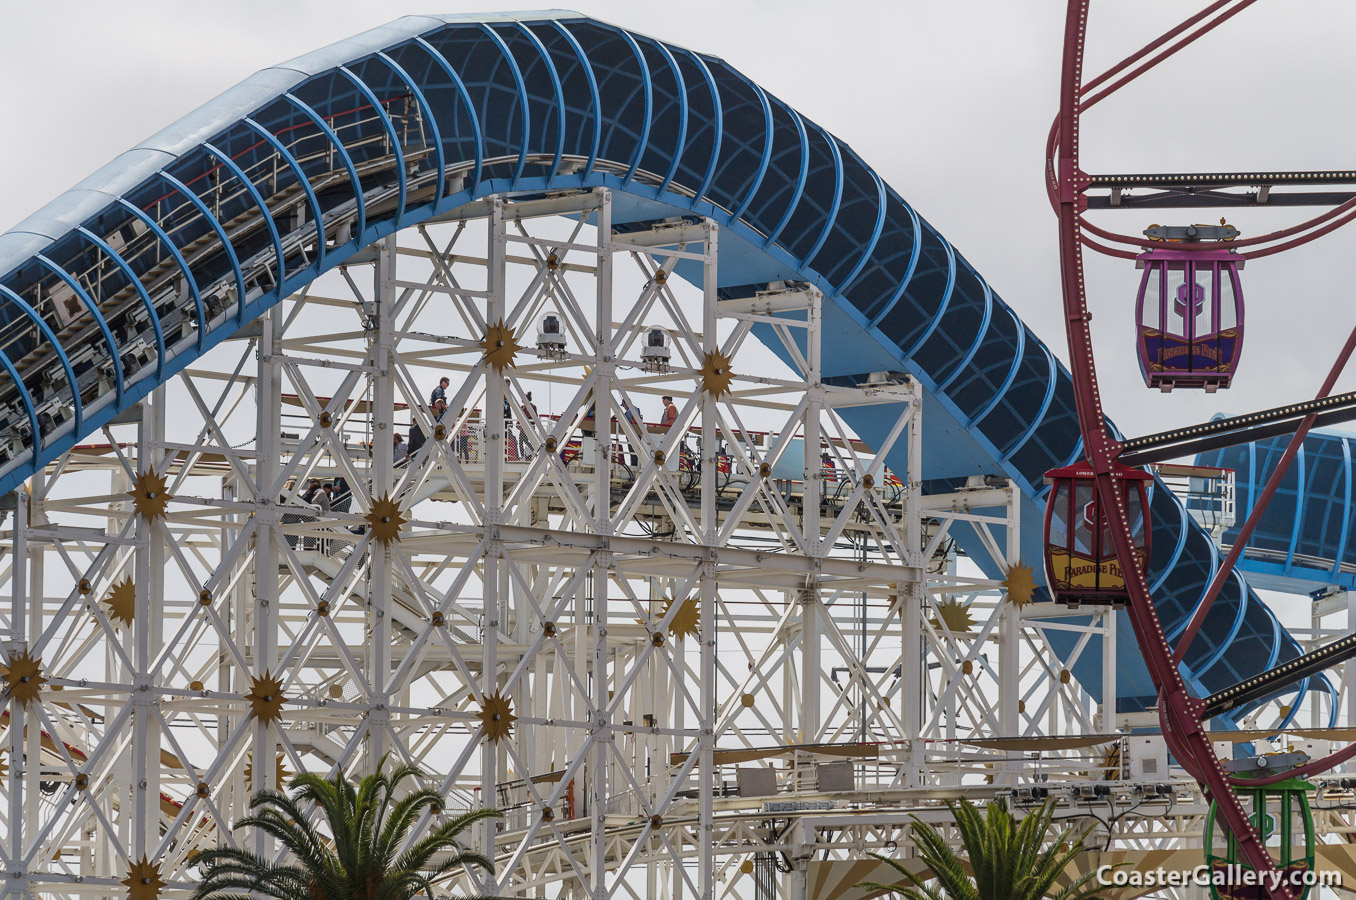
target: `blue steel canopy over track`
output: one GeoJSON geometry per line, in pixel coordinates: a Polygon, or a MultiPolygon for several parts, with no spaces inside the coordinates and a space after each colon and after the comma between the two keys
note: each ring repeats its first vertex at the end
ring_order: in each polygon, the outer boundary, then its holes
{"type": "MultiPolygon", "coordinates": [[[[0,492],[8,492],[264,311],[381,237],[492,195],[520,195],[603,186],[613,190],[615,223],[687,214],[709,217],[722,225],[721,290],[732,297],[775,280],[809,282],[825,293],[825,376],[846,379],[880,370],[907,371],[927,389],[924,473],[936,481],[994,472],[1013,479],[1023,494],[1023,557],[1039,560],[1045,472],[1080,457],[1070,374],[948,243],[847,146],[722,61],[568,12],[466,17],[408,17],[263,71],[109,163],[0,239],[0,437],[0,492]]],[[[1200,693],[1213,693],[1299,655],[1300,648],[1239,578],[1216,603],[1184,666],[1200,693]]],[[[1149,583],[1170,639],[1184,627],[1218,561],[1216,547],[1161,484],[1152,497],[1153,554],[1149,583]]],[[[1122,628],[1118,682],[1123,710],[1152,705],[1155,693],[1128,628],[1122,628]]],[[[892,424],[860,411],[845,417],[869,443],[892,424]]],[[[1096,691],[1102,674],[1091,659],[1074,668],[1079,681],[1096,691]]]]}

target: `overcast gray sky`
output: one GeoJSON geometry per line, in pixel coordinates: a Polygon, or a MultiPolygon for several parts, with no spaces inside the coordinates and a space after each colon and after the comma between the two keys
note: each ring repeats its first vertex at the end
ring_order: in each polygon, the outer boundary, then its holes
{"type": "MultiPolygon", "coordinates": [[[[725,58],[766,88],[847,141],[948,238],[1062,358],[1065,354],[1060,320],[1055,222],[1042,188],[1044,138],[1056,108],[1064,5],[1054,0],[864,3],[727,1],[674,4],[601,0],[576,7],[586,14],[725,58]]],[[[143,0],[119,3],[49,1],[0,5],[6,49],[0,60],[0,121],[7,123],[0,147],[0,230],[11,226],[112,157],[259,69],[409,13],[522,9],[521,5],[489,2],[379,3],[340,0],[211,4],[143,0]]],[[[1353,66],[1347,42],[1356,31],[1356,4],[1325,0],[1271,0],[1249,9],[1188,52],[1087,115],[1083,133],[1084,169],[1095,171],[1351,168],[1356,125],[1350,113],[1353,66]]],[[[1109,411],[1130,434],[1201,419],[1218,410],[1238,412],[1310,396],[1354,320],[1349,290],[1356,272],[1355,231],[1344,231],[1290,254],[1257,262],[1245,271],[1248,325],[1242,373],[1229,394],[1161,396],[1143,389],[1132,354],[1133,300],[1138,277],[1128,263],[1112,261],[1091,265],[1097,345],[1109,411]]],[[[1181,2],[1100,0],[1092,5],[1088,75],[1144,44],[1186,12],[1181,2]]],[[[1230,215],[1249,234],[1295,221],[1293,212],[1230,215]]],[[[1133,234],[1159,218],[1119,212],[1101,221],[1133,234]]]]}

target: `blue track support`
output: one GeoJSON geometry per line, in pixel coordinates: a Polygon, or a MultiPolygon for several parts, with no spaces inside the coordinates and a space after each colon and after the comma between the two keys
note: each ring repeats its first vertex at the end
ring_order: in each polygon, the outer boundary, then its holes
{"type": "MultiPolygon", "coordinates": [[[[1298,489],[1295,493],[1295,507],[1293,515],[1293,524],[1286,557],[1286,567],[1292,566],[1294,562],[1296,547],[1299,542],[1301,524],[1304,518],[1304,506],[1307,492],[1298,489]]],[[[1300,445],[1294,463],[1298,484],[1302,485],[1306,484],[1306,462],[1303,444],[1300,445]]]]}
{"type": "Polygon", "coordinates": [[[422,116],[432,135],[435,157],[435,194],[431,204],[436,209],[443,199],[445,187],[445,155],[440,132],[432,108],[423,92],[403,68],[399,65],[386,53],[382,52],[378,56],[402,82],[416,99],[421,111],[422,116]]]}
{"type": "Polygon", "coordinates": [[[632,36],[624,31],[620,33],[636,58],[644,89],[643,126],[637,141],[635,150],[629,163],[627,172],[622,181],[623,186],[629,185],[634,177],[649,141],[653,115],[653,82],[649,66],[642,51],[632,36]]]}
{"type": "Polygon", "coordinates": [[[1016,378],[1024,356],[1025,344],[1025,329],[1014,313],[1009,310],[1005,310],[1013,319],[1016,324],[1017,347],[1013,357],[1013,363],[1000,387],[987,402],[968,422],[969,427],[974,427],[980,424],[1000,402],[1016,378]]]}
{"type": "Polygon", "coordinates": [[[764,248],[774,245],[789,222],[800,202],[808,176],[810,154],[807,133],[801,116],[789,107],[785,107],[795,125],[800,143],[801,153],[799,174],[790,201],[782,215],[764,242],[764,248]]]}
{"type": "Polygon", "coordinates": [[[143,303],[153,329],[157,354],[156,367],[156,381],[162,380],[167,353],[163,330],[159,316],[145,287],[137,277],[129,265],[105,240],[83,226],[76,230],[85,238],[97,247],[114,262],[135,289],[143,303]]]}
{"type": "MultiPolygon", "coordinates": [[[[732,213],[734,219],[742,219],[762,184],[771,161],[775,130],[770,104],[764,91],[751,81],[736,71],[730,70],[754,91],[759,100],[764,118],[764,145],[753,181],[744,198],[732,213]]],[[[849,278],[845,283],[851,283],[849,278]]]]}
{"type": "Polygon", "coordinates": [[[40,451],[47,448],[47,442],[40,430],[35,406],[27,388],[13,364],[4,352],[0,350],[0,362],[16,388],[22,405],[29,423],[32,437],[32,444],[28,449],[30,460],[30,466],[35,472],[39,466],[31,461],[34,456],[40,451]]]}
{"type": "Polygon", "coordinates": [[[723,147],[723,106],[719,90],[707,64],[699,55],[690,51],[682,51],[701,71],[711,94],[714,112],[711,119],[714,130],[714,137],[712,149],[705,173],[696,193],[697,197],[705,197],[709,192],[710,186],[714,178],[723,147]]]}
{"type": "MultiPolygon", "coordinates": [[[[554,29],[561,34],[573,50],[579,60],[589,88],[593,111],[590,149],[583,174],[586,178],[593,172],[601,143],[602,127],[601,100],[595,73],[589,58],[574,34],[557,21],[551,23],[554,29]]],[[[675,155],[675,162],[679,156],[675,155]]]]}
{"type": "MultiPolygon", "coordinates": [[[[925,330],[904,352],[905,358],[912,359],[938,328],[948,309],[954,292],[957,270],[954,251],[949,243],[943,242],[948,262],[948,276],[939,311],[925,330]]],[[[922,234],[915,214],[914,219],[914,255],[900,289],[892,299],[889,306],[877,317],[873,324],[877,324],[895,305],[912,279],[921,250],[922,234]]],[[[1038,418],[1033,421],[1033,426],[1039,422],[1038,418]]]]}
{"type": "MultiPolygon", "coordinates": [[[[842,280],[838,288],[839,292],[848,290],[871,258],[883,232],[886,214],[885,198],[886,194],[883,183],[873,170],[871,174],[877,189],[877,211],[876,220],[869,241],[853,269],[842,280]]],[[[935,321],[941,321],[938,315],[935,321]]]]}
{"type": "Polygon", "coordinates": [[[323,222],[323,215],[317,196],[300,164],[273,133],[248,117],[242,120],[272,147],[286,163],[302,187],[307,199],[307,205],[315,224],[316,234],[316,257],[313,267],[317,274],[325,270],[326,237],[323,222]]]}
{"type": "Polygon", "coordinates": [[[481,25],[481,29],[492,41],[502,54],[512,74],[519,98],[521,137],[519,159],[510,184],[516,186],[520,181],[524,172],[532,134],[530,114],[530,105],[523,74],[507,44],[497,32],[488,25],[481,25]]]}
{"type": "Polygon", "coordinates": [[[1049,364],[1050,378],[1040,408],[1039,415],[1032,417],[1031,423],[1025,431],[1021,433],[1015,441],[1010,444],[1010,449],[1005,451],[1004,458],[1008,459],[1034,435],[1051,406],[1058,381],[1057,377],[1057,363],[1053,355],[1048,348],[1042,346],[1041,349],[1049,364]]]}
{"type": "Polygon", "coordinates": [[[42,317],[16,292],[0,283],[0,295],[16,306],[22,313],[39,331],[43,337],[52,347],[61,365],[72,391],[74,418],[73,429],[76,434],[82,433],[83,419],[83,410],[79,387],[74,371],[65,350],[42,317]]]}
{"type": "Polygon", "coordinates": [[[844,187],[844,174],[841,155],[836,139],[821,129],[819,133],[827,143],[833,159],[835,172],[834,193],[831,207],[825,218],[825,223],[816,241],[808,252],[799,260],[800,268],[808,268],[811,261],[815,258],[835,226],[841,206],[844,187]]]}
{"type": "Polygon", "coordinates": [[[1341,570],[1342,561],[1346,556],[1350,529],[1352,502],[1352,482],[1353,478],[1351,449],[1347,442],[1341,442],[1341,449],[1344,463],[1343,468],[1344,477],[1343,482],[1343,509],[1347,514],[1343,516],[1341,524],[1339,541],[1336,550],[1333,555],[1331,574],[1335,577],[1341,570]]]}
{"type": "Polygon", "coordinates": [[[199,196],[180,180],[162,169],[157,175],[175,189],[190,202],[209,225],[226,253],[232,268],[233,279],[237,293],[237,310],[236,319],[238,324],[243,324],[246,308],[246,290],[243,274],[237,254],[223,226],[199,196]]]}
{"type": "MultiPolygon", "coordinates": [[[[954,367],[949,375],[938,387],[939,391],[944,392],[950,387],[961,373],[966,371],[976,355],[986,336],[992,319],[993,305],[993,298],[990,286],[981,280],[983,285],[984,299],[984,309],[981,322],[972,343],[958,365],[954,367]]],[[[1063,463],[1070,464],[1081,457],[1081,437],[1079,447],[1079,453],[1063,463]]]]}
{"type": "Polygon", "coordinates": [[[473,190],[478,187],[482,179],[484,156],[484,141],[478,115],[468,91],[460,76],[451,64],[436,48],[421,37],[414,41],[430,55],[434,62],[452,82],[464,106],[471,121],[473,133],[473,143],[475,150],[473,175],[471,181],[473,190]]]}
{"type": "Polygon", "coordinates": [[[115,405],[122,407],[124,392],[124,378],[120,352],[106,321],[92,298],[73,276],[42,254],[37,254],[35,258],[37,262],[60,279],[76,293],[98,327],[108,347],[111,361],[114,370],[115,390],[115,405]]]}
{"type": "Polygon", "coordinates": [[[685,78],[672,52],[663,43],[653,42],[668,63],[676,80],[679,105],[679,124],[676,144],[669,167],[665,173],[656,193],[662,194],[668,190],[676,174],[686,142],[688,128],[689,112],[685,78]]]}
{"type": "MultiPolygon", "coordinates": [[[[111,165],[83,184],[81,194],[38,213],[23,237],[0,248],[0,284],[22,297],[38,263],[76,290],[112,354],[118,393],[83,413],[78,431],[98,429],[280,300],[396,228],[429,220],[493,192],[508,200],[560,188],[613,190],[618,225],[682,216],[710,216],[723,231],[719,289],[732,292],[792,279],[823,291],[825,378],[855,384],[869,371],[907,371],[926,391],[925,478],[947,484],[976,475],[1008,478],[1018,489],[1025,561],[1039,560],[1045,471],[1081,457],[1069,374],[982,278],[874,171],[820,126],[720,61],[568,13],[546,12],[523,19],[413,18],[271,70],[244,91],[229,92],[129,155],[126,169],[111,165]],[[189,267],[148,269],[143,284],[108,241],[132,204],[162,241],[191,242],[199,325],[197,343],[177,340],[172,361],[151,298],[165,296],[189,267]],[[315,95],[320,110],[351,84],[372,103],[371,134],[379,120],[400,160],[397,217],[368,224],[368,201],[354,158],[326,119],[298,97],[315,95]],[[217,147],[231,147],[245,128],[259,134],[279,171],[286,166],[301,182],[318,246],[313,264],[289,274],[284,249],[313,239],[304,215],[275,222],[268,210],[273,187],[253,184],[217,147]],[[262,231],[235,245],[206,202],[190,188],[217,166],[234,170],[264,213],[275,256],[276,287],[249,298],[246,284],[268,283],[268,256],[262,231]],[[377,95],[398,83],[416,99],[433,140],[437,183],[429,203],[416,203],[398,132],[377,95]],[[72,273],[87,271],[90,242],[123,271],[151,315],[143,323],[100,316],[111,299],[97,280],[84,288],[72,273]],[[125,343],[155,339],[157,367],[131,376],[120,366],[125,343]],[[644,92],[644,109],[602,107],[611,78],[644,92]],[[353,191],[353,239],[329,247],[339,218],[349,215],[342,185],[345,176],[353,191]],[[509,34],[524,63],[536,52],[547,67],[532,74],[542,96],[528,97],[526,76],[506,41],[509,34]],[[340,193],[328,224],[308,172],[340,193]],[[236,315],[209,317],[210,301],[234,284],[236,315]],[[189,202],[141,206],[162,180],[189,202]],[[306,124],[306,167],[283,132],[306,124]],[[155,172],[134,168],[158,151],[168,160],[155,172]],[[735,94],[750,106],[726,124],[735,94]],[[468,186],[448,189],[449,173],[470,175],[468,186]],[[565,178],[566,148],[583,164],[565,178]],[[668,159],[664,173],[642,168],[654,157],[668,159]],[[514,175],[485,178],[488,152],[499,171],[514,175]],[[592,61],[606,62],[608,81],[601,85],[592,61]],[[359,67],[381,59],[394,75],[359,67]],[[33,252],[35,234],[51,237],[33,252]],[[746,89],[758,97],[761,123],[746,89]]],[[[1258,538],[1269,556],[1243,561],[1250,578],[1287,590],[1318,580],[1356,588],[1350,449],[1343,438],[1314,434],[1310,441],[1337,440],[1329,449],[1306,441],[1301,499],[1285,498],[1283,522],[1264,522],[1258,538]]],[[[1220,689],[1299,654],[1299,647],[1240,579],[1229,579],[1223,599],[1235,612],[1210,618],[1201,650],[1189,656],[1182,670],[1197,693],[1220,689]]],[[[1150,505],[1156,552],[1148,575],[1165,631],[1181,629],[1220,559],[1210,539],[1159,484],[1150,505]]],[[[62,357],[11,352],[0,378],[0,404],[27,415],[34,439],[0,467],[0,491],[10,491],[84,435],[45,433],[22,377],[61,378],[62,357]]],[[[1121,708],[1142,709],[1156,701],[1145,669],[1132,653],[1121,655],[1121,708]]],[[[881,411],[850,407],[840,413],[868,443],[891,424],[881,411]]],[[[1243,456],[1240,497],[1254,497],[1273,450],[1266,447],[1251,470],[1243,456]]],[[[1070,666],[1089,691],[1099,690],[1100,666],[1081,660],[1070,666]]],[[[79,339],[100,341],[90,326],[79,339]]]]}
{"type": "Polygon", "coordinates": [[[398,224],[404,220],[407,195],[407,177],[402,146],[394,125],[383,105],[371,88],[346,67],[340,67],[340,71],[344,76],[368,102],[380,118],[391,144],[393,154],[396,160],[398,179],[398,200],[395,220],[398,224]]]}
{"type": "Polygon", "coordinates": [[[206,346],[207,322],[202,297],[195,277],[182,254],[161,226],[155,220],[124,198],[119,198],[119,204],[151,230],[170,253],[183,273],[194,304],[198,331],[197,347],[199,352],[203,352],[206,346]]]}
{"type": "Polygon", "coordinates": [[[533,45],[537,50],[549,75],[552,84],[557,114],[556,143],[548,183],[554,180],[559,174],[564,153],[566,109],[562,87],[558,72],[549,52],[536,34],[520,22],[516,22],[516,27],[533,45]]]}
{"type": "Polygon", "coordinates": [[[312,108],[290,92],[285,97],[324,134],[335,148],[336,153],[344,166],[351,181],[356,205],[356,221],[353,240],[355,247],[360,247],[366,230],[366,200],[364,191],[351,155],[338,136],[326,121],[312,108]]]}
{"type": "Polygon", "coordinates": [[[280,233],[265,199],[256,186],[239,165],[227,154],[210,143],[204,143],[205,148],[242,183],[259,209],[262,220],[271,238],[275,254],[275,290],[281,291],[287,276],[284,252],[280,233]]]}

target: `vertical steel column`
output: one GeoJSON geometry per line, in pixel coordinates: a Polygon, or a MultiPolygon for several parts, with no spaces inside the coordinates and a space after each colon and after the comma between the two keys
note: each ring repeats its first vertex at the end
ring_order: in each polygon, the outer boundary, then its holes
{"type": "MultiPolygon", "coordinates": [[[[131,630],[133,643],[131,658],[135,669],[126,675],[132,686],[133,778],[134,815],[131,854],[136,860],[153,849],[159,838],[159,752],[160,746],[150,669],[154,654],[162,645],[159,623],[163,622],[164,571],[166,553],[160,522],[141,515],[136,524],[136,556],[134,566],[134,622],[131,630]]],[[[138,475],[159,474],[169,481],[169,463],[160,459],[165,436],[165,390],[162,386],[142,401],[138,440],[137,467],[138,475]]]]}
{"type": "MultiPolygon", "coordinates": [[[[372,327],[372,443],[370,489],[372,498],[389,497],[393,487],[394,375],[393,371],[395,283],[397,275],[397,237],[393,234],[374,245],[374,308],[370,323],[372,327]]],[[[389,721],[391,658],[391,607],[393,587],[392,556],[399,551],[395,540],[388,542],[372,541],[368,603],[372,640],[368,676],[372,690],[370,717],[368,770],[372,770],[389,748],[389,721]]]]}
{"type": "MultiPolygon", "coordinates": [[[[486,384],[482,448],[486,537],[490,540],[484,557],[483,596],[484,631],[482,653],[481,691],[487,697],[498,690],[498,645],[500,638],[500,574],[503,552],[499,529],[503,522],[503,477],[504,443],[502,409],[503,397],[503,373],[487,363],[483,368],[486,384]]],[[[492,201],[487,240],[487,299],[486,322],[491,328],[506,317],[507,236],[503,215],[504,200],[496,196],[492,201]]],[[[486,735],[482,737],[481,760],[481,804],[495,807],[499,751],[495,740],[486,735]]],[[[480,845],[483,853],[493,858],[498,822],[489,818],[481,827],[480,845]]]]}
{"type": "MultiPolygon", "coordinates": [[[[613,738],[611,716],[603,714],[610,704],[608,669],[609,644],[608,635],[610,552],[595,553],[593,563],[593,644],[591,662],[592,705],[596,712],[589,763],[591,834],[589,875],[593,879],[592,895],[600,900],[607,895],[605,816],[608,792],[609,745],[613,738]]],[[[591,494],[594,525],[600,535],[610,535],[610,478],[611,392],[614,373],[612,271],[611,192],[600,188],[600,202],[597,214],[598,238],[602,246],[597,273],[596,329],[597,353],[593,362],[597,385],[591,398],[594,404],[595,476],[591,494]]]]}
{"type": "Polygon", "coordinates": [[[903,585],[898,599],[901,622],[901,641],[900,715],[909,749],[904,785],[915,786],[921,783],[923,756],[922,730],[923,726],[922,693],[925,672],[923,654],[922,613],[926,562],[923,558],[921,486],[922,463],[922,422],[921,393],[916,383],[911,382],[910,419],[907,432],[907,455],[904,492],[905,515],[906,563],[918,567],[918,578],[903,585]]]}
{"type": "Polygon", "coordinates": [[[1107,609],[1102,614],[1102,677],[1101,720],[1098,727],[1101,732],[1109,734],[1116,729],[1117,703],[1118,688],[1117,631],[1119,613],[1114,609],[1107,609]]]}
{"type": "MultiPolygon", "coordinates": [[[[716,505],[719,434],[716,394],[706,389],[702,394],[701,541],[707,546],[706,562],[702,563],[699,632],[700,708],[698,718],[699,785],[699,826],[696,838],[698,853],[698,889],[702,900],[712,900],[714,884],[714,792],[720,779],[714,765],[716,698],[716,573],[719,556],[718,526],[716,505]]],[[[720,353],[720,339],[717,328],[718,248],[719,231],[716,222],[707,220],[707,237],[703,259],[703,349],[705,353],[720,353]]]]}
{"type": "MultiPolygon", "coordinates": [[[[1020,694],[1020,634],[1022,626],[1022,609],[1005,595],[1000,621],[999,698],[999,723],[1002,736],[1015,736],[1019,728],[1018,705],[1020,694]]],[[[1005,565],[1009,571],[1020,562],[1020,499],[1014,484],[1009,479],[1005,492],[1005,565]]]]}
{"type": "MultiPolygon", "coordinates": [[[[825,404],[825,392],[821,379],[822,308],[817,299],[810,307],[806,343],[806,407],[804,415],[802,526],[805,554],[816,562],[823,556],[821,519],[822,473],[821,453],[822,425],[821,417],[825,404]]],[[[819,588],[816,577],[808,576],[800,594],[802,659],[800,693],[800,742],[812,742],[818,740],[820,725],[820,635],[817,621],[819,588]]]]}
{"type": "MultiPolygon", "coordinates": [[[[30,519],[31,499],[27,491],[20,489],[15,492],[16,506],[14,513],[14,540],[11,581],[10,639],[5,650],[10,660],[28,649],[27,610],[29,602],[27,561],[29,552],[27,532],[30,519]]],[[[26,723],[25,704],[10,701],[7,706],[10,714],[9,731],[8,823],[9,832],[7,844],[11,870],[16,868],[23,855],[25,829],[23,816],[27,767],[23,739],[26,723]]],[[[35,756],[32,763],[37,768],[35,756]]]]}
{"type": "MultiPolygon", "coordinates": [[[[259,364],[256,384],[257,426],[254,501],[259,512],[255,536],[254,595],[250,613],[253,629],[253,672],[241,672],[240,694],[248,690],[251,677],[262,676],[266,670],[281,681],[285,674],[277,670],[277,621],[279,602],[278,567],[279,561],[278,504],[273,488],[280,462],[281,414],[281,370],[274,357],[284,324],[282,306],[276,306],[260,318],[259,364]]],[[[277,740],[271,736],[272,723],[256,720],[252,738],[253,778],[247,789],[250,793],[277,788],[277,740]]],[[[262,831],[253,829],[254,851],[263,854],[271,843],[262,831]]]]}
{"type": "MultiPolygon", "coordinates": [[[[43,634],[44,623],[45,571],[46,543],[40,541],[29,546],[28,582],[32,587],[28,608],[28,620],[27,633],[35,637],[43,634]]],[[[43,527],[50,525],[45,512],[47,482],[44,471],[40,470],[30,481],[32,493],[29,499],[29,527],[43,527]]],[[[41,823],[40,819],[41,803],[28,801],[25,805],[24,833],[33,837],[40,833],[41,823]]],[[[41,727],[27,728],[24,734],[27,758],[31,760],[42,759],[41,727]]],[[[32,766],[25,769],[25,783],[26,798],[38,798],[41,766],[32,766]]],[[[23,565],[17,556],[13,564],[23,565]]]]}
{"type": "MultiPolygon", "coordinates": [[[[1345,702],[1346,722],[1348,728],[1356,727],[1356,660],[1350,660],[1344,664],[1342,694],[1345,702]]],[[[1356,591],[1347,590],[1346,595],[1347,606],[1346,615],[1346,634],[1356,633],[1356,591]]]]}

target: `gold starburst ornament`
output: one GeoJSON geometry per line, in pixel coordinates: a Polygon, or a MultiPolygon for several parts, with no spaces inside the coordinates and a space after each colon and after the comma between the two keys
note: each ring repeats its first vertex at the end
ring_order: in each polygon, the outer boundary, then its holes
{"type": "Polygon", "coordinates": [[[109,617],[115,622],[129,628],[133,623],[135,611],[135,589],[133,580],[129,577],[112,586],[109,594],[104,601],[109,617]]]}
{"type": "Polygon", "coordinates": [[[1009,601],[1019,607],[1023,607],[1033,602],[1035,587],[1034,573],[1031,567],[1019,561],[1009,568],[1002,583],[1009,601]]]}
{"type": "Polygon", "coordinates": [[[135,479],[133,489],[127,493],[133,500],[136,513],[151,521],[165,515],[169,501],[173,499],[166,489],[166,479],[152,470],[140,475],[135,479]]]}
{"type": "Polygon", "coordinates": [[[166,883],[161,877],[159,864],[151,862],[144,853],[140,860],[130,863],[127,878],[120,882],[128,888],[127,897],[131,900],[155,900],[166,883]]]}
{"type": "Polygon", "coordinates": [[[935,610],[936,614],[932,621],[933,627],[940,630],[943,624],[953,635],[968,634],[976,622],[970,615],[967,608],[955,599],[946,599],[936,605],[935,610]]]}
{"type": "Polygon", "coordinates": [[[373,500],[370,511],[365,517],[375,538],[384,543],[400,539],[400,529],[407,520],[403,515],[398,502],[386,495],[373,500]]]}
{"type": "Polygon", "coordinates": [[[490,365],[499,370],[514,366],[516,352],[523,347],[516,342],[515,328],[507,327],[502,318],[498,322],[490,326],[479,344],[485,355],[485,359],[490,365]]]}
{"type": "MultiPolygon", "coordinates": [[[[694,597],[689,597],[682,602],[679,608],[669,621],[668,634],[675,639],[681,640],[689,636],[697,636],[700,624],[700,611],[699,600],[694,597]]],[[[663,616],[668,616],[675,602],[672,598],[665,601],[663,616]]]]}
{"type": "MultiPolygon", "coordinates": [[[[292,773],[285,765],[285,758],[282,753],[278,753],[275,760],[275,784],[279,786],[285,785],[292,773]]],[[[245,781],[251,791],[256,790],[254,783],[254,772],[253,753],[248,753],[244,773],[245,781]]],[[[263,786],[259,785],[257,790],[263,790],[263,786]]]]}
{"type": "Polygon", "coordinates": [[[481,723],[487,737],[496,743],[509,736],[513,724],[518,717],[512,711],[511,700],[497,691],[485,696],[483,707],[476,715],[481,723]]]}
{"type": "Polygon", "coordinates": [[[700,373],[705,390],[717,397],[729,391],[734,375],[731,366],[731,359],[718,351],[706,353],[700,373]]]}
{"type": "Polygon", "coordinates": [[[263,674],[252,679],[250,692],[244,696],[250,702],[252,714],[266,723],[280,720],[282,716],[282,708],[287,699],[283,693],[281,680],[273,676],[266,670],[263,674]]]}
{"type": "Polygon", "coordinates": [[[42,687],[47,681],[41,670],[42,659],[32,656],[25,650],[13,655],[8,666],[1,667],[8,697],[25,706],[38,701],[42,687]]]}

